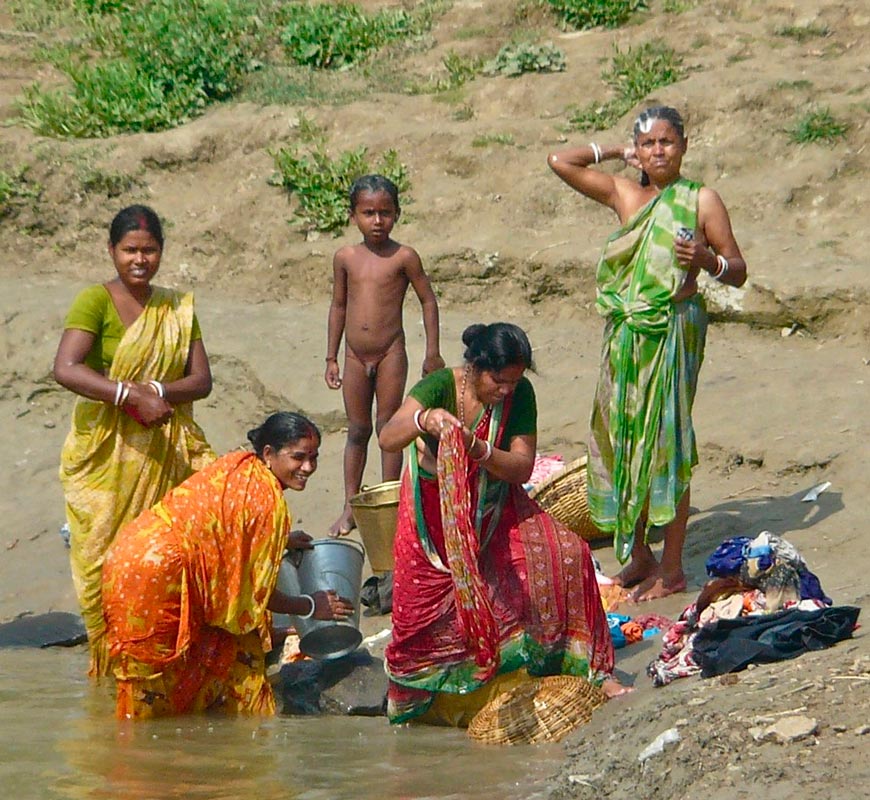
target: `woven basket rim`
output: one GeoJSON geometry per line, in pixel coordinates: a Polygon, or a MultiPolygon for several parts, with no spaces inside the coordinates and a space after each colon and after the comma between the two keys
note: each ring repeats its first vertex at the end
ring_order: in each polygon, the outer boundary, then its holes
{"type": "Polygon", "coordinates": [[[484,707],[469,724],[468,735],[480,742],[494,744],[513,744],[546,741],[557,741],[590,719],[593,711],[605,703],[607,699],[603,691],[579,676],[561,675],[535,679],[532,683],[523,684],[500,694],[484,707]],[[539,701],[543,702],[543,695],[553,695],[548,700],[557,702],[564,691],[569,694],[541,715],[539,701]],[[520,715],[508,721],[501,720],[501,714],[507,712],[507,706],[514,706],[510,711],[520,715]]]}
{"type": "Polygon", "coordinates": [[[572,473],[576,473],[588,463],[588,456],[584,455],[569,462],[564,466],[544,479],[539,483],[534,485],[528,495],[533,499],[539,494],[548,488],[553,484],[561,480],[572,473]]]}

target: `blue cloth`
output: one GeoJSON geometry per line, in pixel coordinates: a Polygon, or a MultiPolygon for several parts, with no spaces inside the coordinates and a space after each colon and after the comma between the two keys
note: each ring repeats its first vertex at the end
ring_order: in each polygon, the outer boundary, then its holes
{"type": "Polygon", "coordinates": [[[619,648],[624,647],[627,643],[626,638],[621,629],[621,625],[630,621],[632,619],[628,616],[612,613],[607,613],[607,620],[614,648],[619,648]]]}
{"type": "Polygon", "coordinates": [[[731,577],[737,575],[745,560],[744,549],[750,542],[750,537],[741,537],[728,538],[720,544],[709,557],[706,563],[706,570],[709,577],[731,577]]]}

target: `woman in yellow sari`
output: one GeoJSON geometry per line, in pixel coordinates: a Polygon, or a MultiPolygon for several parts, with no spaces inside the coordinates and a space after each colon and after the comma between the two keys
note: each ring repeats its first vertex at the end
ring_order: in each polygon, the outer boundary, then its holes
{"type": "Polygon", "coordinates": [[[329,590],[291,598],[275,590],[281,559],[287,547],[310,548],[310,537],[302,532],[290,532],[290,516],[282,493],[287,488],[302,492],[316,468],[321,434],[312,422],[299,414],[279,411],[247,435],[255,452],[232,451],[191,477],[120,531],[107,552],[103,570],[103,599],[112,664],[117,683],[117,716],[136,719],[208,711],[261,714],[274,714],[275,701],[265,673],[265,653],[271,649],[269,610],[323,620],[347,618],[354,610],[350,603],[329,590]]]}
{"type": "Polygon", "coordinates": [[[72,575],[89,640],[91,676],[108,674],[101,598],[101,573],[104,554],[119,528],[159,500],[165,493],[215,458],[192,413],[192,401],[208,396],[212,385],[209,363],[194,312],[192,295],[152,285],[151,281],[159,269],[164,241],[160,220],[153,210],[144,206],[131,206],[118,213],[110,226],[108,250],[118,275],[113,280],[81,290],[69,310],[54,364],[55,380],[77,394],[71,428],[62,451],[60,475],[65,497],[70,536],[72,575]]]}

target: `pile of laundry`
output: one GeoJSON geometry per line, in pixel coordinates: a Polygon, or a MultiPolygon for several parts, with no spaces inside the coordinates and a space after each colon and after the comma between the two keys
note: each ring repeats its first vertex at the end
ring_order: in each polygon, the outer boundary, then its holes
{"type": "Polygon", "coordinates": [[[754,539],[739,536],[724,541],[709,558],[706,565],[707,573],[712,579],[702,589],[694,603],[687,607],[676,623],[664,633],[662,652],[646,669],[655,686],[663,686],[678,678],[699,674],[708,677],[738,671],[753,663],[768,663],[793,658],[805,652],[823,649],[852,636],[861,609],[849,606],[834,606],[796,548],[784,539],[764,531],[754,539]]]}

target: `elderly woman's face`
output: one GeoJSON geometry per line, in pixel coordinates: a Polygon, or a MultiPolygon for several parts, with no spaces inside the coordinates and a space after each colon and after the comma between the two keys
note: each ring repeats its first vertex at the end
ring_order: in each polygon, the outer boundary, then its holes
{"type": "Polygon", "coordinates": [[[635,145],[635,151],[643,169],[652,179],[669,179],[679,174],[683,156],[686,150],[686,143],[669,121],[659,119],[653,121],[649,131],[638,133],[635,145]]]}
{"type": "Polygon", "coordinates": [[[497,371],[482,370],[476,374],[475,391],[478,399],[485,405],[493,405],[503,402],[516,388],[525,371],[525,367],[521,365],[513,365],[497,371]]]}

